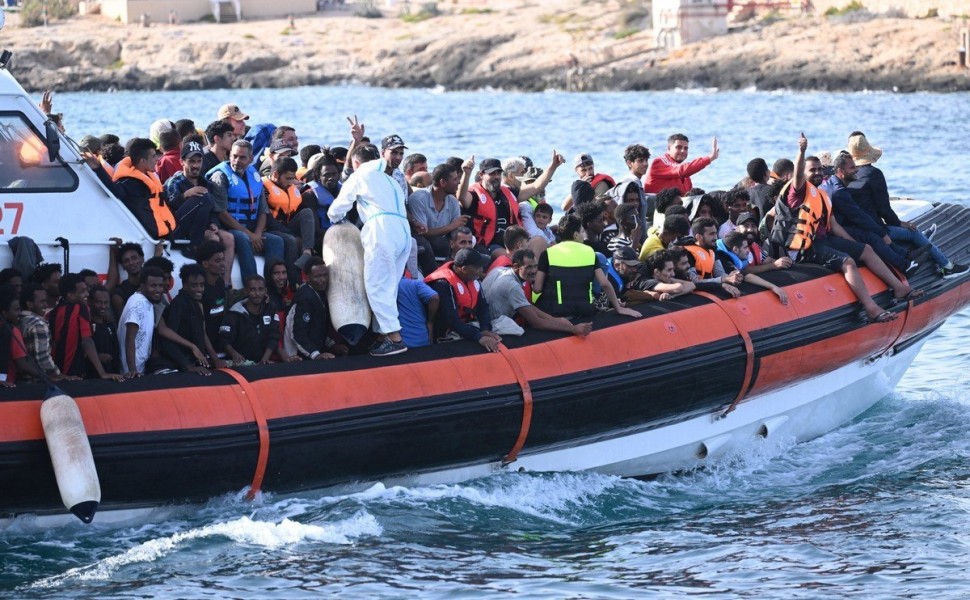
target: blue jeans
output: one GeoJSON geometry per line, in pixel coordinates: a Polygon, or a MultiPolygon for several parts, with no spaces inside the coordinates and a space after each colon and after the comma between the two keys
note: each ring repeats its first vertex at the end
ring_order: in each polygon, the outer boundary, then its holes
{"type": "Polygon", "coordinates": [[[868,244],[881,259],[888,264],[900,270],[905,272],[910,265],[906,259],[907,251],[895,244],[891,245],[887,245],[883,238],[869,231],[850,226],[844,226],[844,229],[857,241],[861,243],[868,244]]]}
{"type": "MultiPolygon", "coordinates": [[[[887,226],[888,234],[892,241],[908,243],[916,247],[920,247],[925,245],[930,242],[918,229],[912,230],[904,227],[894,226],[887,226]]],[[[934,261],[941,267],[946,266],[951,261],[941,252],[937,246],[932,245],[930,249],[930,255],[934,261]]]]}
{"type": "MultiPolygon", "coordinates": [[[[243,279],[250,275],[257,274],[253,247],[247,234],[239,230],[229,230],[235,240],[235,251],[240,267],[241,275],[243,279]]],[[[263,255],[267,258],[273,257],[283,259],[284,251],[283,239],[274,233],[263,233],[264,244],[263,255]]],[[[226,267],[231,269],[231,264],[226,267]]]]}

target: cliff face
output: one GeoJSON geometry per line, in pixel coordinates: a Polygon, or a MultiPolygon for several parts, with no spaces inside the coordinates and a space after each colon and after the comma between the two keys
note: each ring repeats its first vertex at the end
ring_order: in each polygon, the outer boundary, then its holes
{"type": "Polygon", "coordinates": [[[837,17],[793,17],[772,23],[755,23],[734,33],[671,51],[654,49],[648,14],[621,1],[556,0],[533,4],[506,5],[483,13],[456,5],[455,12],[409,23],[394,15],[375,20],[354,17],[345,12],[297,17],[293,28],[286,19],[226,24],[155,25],[150,28],[124,26],[93,15],[55,23],[48,28],[22,29],[9,27],[3,33],[3,46],[15,52],[11,69],[26,88],[33,90],[184,89],[283,87],[353,81],[387,87],[495,88],[534,91],[551,88],[578,90],[637,90],[699,87],[828,90],[960,91],[970,89],[970,70],[957,68],[957,50],[962,20],[877,18],[861,13],[837,17]]]}

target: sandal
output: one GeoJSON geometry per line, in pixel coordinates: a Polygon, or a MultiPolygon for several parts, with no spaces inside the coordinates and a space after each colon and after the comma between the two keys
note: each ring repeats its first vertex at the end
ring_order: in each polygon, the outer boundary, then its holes
{"type": "Polygon", "coordinates": [[[898,315],[888,310],[882,311],[879,315],[874,318],[869,317],[867,313],[863,310],[861,311],[859,316],[861,321],[866,325],[877,323],[885,323],[893,321],[897,319],[898,315]]]}
{"type": "Polygon", "coordinates": [[[912,288],[909,293],[902,297],[898,298],[894,297],[892,302],[894,306],[900,304],[909,303],[907,302],[918,300],[926,295],[926,291],[922,289],[912,288]]]}

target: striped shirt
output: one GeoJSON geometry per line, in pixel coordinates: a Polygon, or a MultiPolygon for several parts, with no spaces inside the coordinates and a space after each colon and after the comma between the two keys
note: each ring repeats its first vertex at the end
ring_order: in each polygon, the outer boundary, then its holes
{"type": "Polygon", "coordinates": [[[29,355],[36,361],[40,369],[49,376],[58,376],[62,374],[51,356],[50,333],[48,323],[44,318],[29,311],[21,311],[20,329],[29,355]]]}

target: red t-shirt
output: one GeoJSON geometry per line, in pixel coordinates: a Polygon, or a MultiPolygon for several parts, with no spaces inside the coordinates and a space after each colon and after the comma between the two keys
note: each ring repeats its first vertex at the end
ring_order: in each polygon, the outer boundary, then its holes
{"type": "Polygon", "coordinates": [[[25,350],[25,345],[20,331],[18,327],[12,327],[11,330],[12,333],[10,341],[10,359],[6,369],[6,381],[10,383],[16,383],[17,373],[16,361],[27,357],[25,350]]]}
{"type": "Polygon", "coordinates": [[[163,184],[174,174],[182,170],[180,155],[180,150],[176,149],[163,154],[156,165],[156,173],[163,184]]]}

